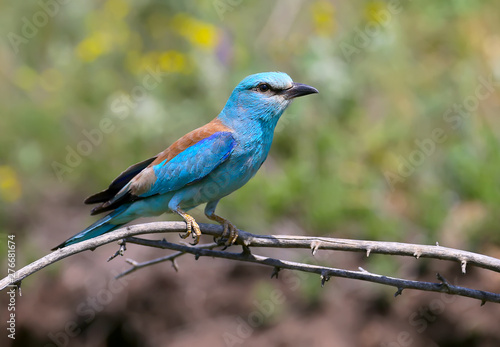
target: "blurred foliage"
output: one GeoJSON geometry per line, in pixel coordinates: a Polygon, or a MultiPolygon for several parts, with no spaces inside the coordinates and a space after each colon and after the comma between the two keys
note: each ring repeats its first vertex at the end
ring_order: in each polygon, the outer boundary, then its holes
{"type": "Polygon", "coordinates": [[[78,199],[104,187],[125,168],[160,151],[188,131],[206,123],[218,114],[234,86],[247,74],[277,70],[287,72],[294,80],[315,86],[321,94],[294,101],[278,125],[270,157],[256,177],[221,203],[219,211],[243,229],[255,232],[269,232],[269,225],[287,218],[312,235],[325,234],[356,238],[466,245],[468,249],[499,242],[498,217],[500,211],[499,84],[481,91],[487,95],[478,101],[476,89],[490,79],[500,79],[500,28],[496,1],[411,2],[357,1],[351,2],[309,1],[305,2],[147,1],[108,0],[66,3],[50,2],[52,7],[36,2],[3,3],[0,13],[2,35],[0,97],[3,110],[0,123],[0,191],[2,232],[30,234],[25,220],[43,203],[46,196],[68,190],[78,199]],[[419,148],[415,142],[432,138],[434,129],[442,129],[446,139],[421,159],[411,154],[419,148]],[[412,160],[419,162],[407,178],[399,173],[412,160]],[[453,109],[454,105],[474,105],[464,116],[453,109]],[[57,173],[54,162],[66,166],[65,171],[57,173]],[[388,181],[388,174],[398,175],[397,181],[388,181]]]}

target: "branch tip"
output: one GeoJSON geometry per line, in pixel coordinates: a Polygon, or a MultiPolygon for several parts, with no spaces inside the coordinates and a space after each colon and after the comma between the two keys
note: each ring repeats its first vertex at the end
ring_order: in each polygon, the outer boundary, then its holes
{"type": "Polygon", "coordinates": [[[310,246],[311,250],[313,256],[315,256],[320,246],[320,242],[318,241],[313,241],[310,246]]]}
{"type": "Polygon", "coordinates": [[[321,287],[324,287],[324,284],[328,281],[330,280],[330,276],[328,275],[326,271],[325,271],[320,275],[321,281],[321,287]]]}
{"type": "Polygon", "coordinates": [[[176,272],[180,272],[179,271],[178,265],[175,258],[171,260],[172,267],[173,267],[176,272]]]}
{"type": "Polygon", "coordinates": [[[129,258],[128,257],[125,261],[129,264],[135,267],[135,266],[139,265],[137,264],[139,263],[134,260],[129,258]]]}

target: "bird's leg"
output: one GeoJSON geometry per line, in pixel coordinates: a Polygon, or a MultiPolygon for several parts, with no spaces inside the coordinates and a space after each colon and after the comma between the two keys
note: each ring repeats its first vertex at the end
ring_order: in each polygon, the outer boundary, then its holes
{"type": "Polygon", "coordinates": [[[223,233],[221,238],[222,240],[227,239],[227,245],[231,246],[235,242],[238,237],[238,230],[235,225],[226,219],[223,218],[213,213],[211,214],[206,214],[207,218],[208,218],[219,223],[223,226],[223,233]]]}
{"type": "Polygon", "coordinates": [[[193,244],[191,245],[195,245],[199,243],[199,240],[201,235],[201,231],[198,224],[193,217],[189,215],[185,212],[183,211],[179,208],[178,208],[174,210],[174,212],[181,216],[185,221],[187,226],[187,230],[185,234],[180,234],[181,238],[185,239],[190,236],[191,234],[194,240],[193,244]]]}
{"type": "Polygon", "coordinates": [[[215,210],[219,200],[214,200],[216,201],[211,201],[207,203],[205,210],[205,215],[211,220],[215,221],[219,223],[223,226],[223,232],[221,240],[227,240],[226,246],[230,246],[235,242],[238,237],[238,230],[232,223],[225,219],[215,214],[215,210]]]}

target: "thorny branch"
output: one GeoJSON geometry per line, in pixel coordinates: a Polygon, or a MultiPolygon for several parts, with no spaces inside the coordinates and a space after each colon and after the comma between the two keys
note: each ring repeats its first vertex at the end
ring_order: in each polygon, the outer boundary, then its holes
{"type": "MultiPolygon", "coordinates": [[[[239,253],[213,249],[219,246],[215,243],[192,246],[173,243],[162,240],[150,240],[138,238],[133,236],[144,234],[172,232],[185,232],[185,222],[155,222],[124,227],[92,239],[57,250],[20,269],[14,273],[0,280],[0,290],[12,285],[19,286],[23,279],[47,266],[71,255],[90,250],[111,242],[120,240],[120,248],[110,259],[123,254],[127,243],[178,251],[170,255],[139,264],[131,259],[126,261],[133,266],[117,277],[123,276],[138,269],[165,261],[170,261],[177,270],[175,259],[184,254],[193,254],[197,258],[204,256],[256,263],[273,267],[274,277],[281,268],[319,274],[322,286],[331,277],[341,277],[362,280],[392,286],[397,289],[395,295],[400,295],[404,289],[413,289],[445,293],[479,299],[483,304],[488,301],[500,303],[500,294],[452,285],[441,275],[437,274],[438,282],[424,282],[385,276],[371,273],[361,268],[357,271],[300,263],[253,254],[250,250],[258,247],[277,248],[310,248],[313,255],[320,249],[359,252],[364,252],[368,256],[375,253],[380,254],[431,258],[454,261],[460,264],[463,274],[467,265],[472,265],[496,272],[500,272],[500,260],[480,254],[434,245],[423,245],[389,242],[354,240],[324,237],[274,235],[257,235],[240,231],[237,243],[243,246],[243,252],[239,253]]],[[[222,227],[214,224],[200,224],[203,234],[218,237],[222,236],[222,227]]]]}

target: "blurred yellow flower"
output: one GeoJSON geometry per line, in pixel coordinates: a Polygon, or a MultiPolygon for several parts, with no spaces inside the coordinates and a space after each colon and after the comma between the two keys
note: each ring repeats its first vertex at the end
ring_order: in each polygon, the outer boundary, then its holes
{"type": "MultiPolygon", "coordinates": [[[[119,47],[123,47],[130,43],[131,32],[128,23],[123,19],[129,11],[129,7],[126,1],[120,0],[108,0],[105,4],[102,10],[89,13],[85,18],[85,24],[89,33],[87,38],[81,41],[76,48],[76,54],[83,62],[91,62],[103,55],[116,50],[119,47]]],[[[137,44],[136,35],[133,42],[137,44]]]]}
{"type": "Polygon", "coordinates": [[[369,2],[368,2],[365,8],[365,17],[367,21],[377,22],[380,21],[379,12],[386,9],[387,6],[386,6],[384,2],[378,1],[371,1],[369,2]]]}
{"type": "Polygon", "coordinates": [[[174,30],[187,39],[195,46],[205,49],[212,50],[216,47],[218,39],[217,28],[213,25],[188,16],[185,14],[178,14],[173,18],[171,23],[174,30]]]}
{"type": "Polygon", "coordinates": [[[335,9],[332,3],[322,0],[314,3],[311,8],[312,15],[315,26],[315,31],[320,35],[332,35],[335,31],[336,27],[335,18],[335,9]]]}
{"type": "Polygon", "coordinates": [[[5,201],[9,202],[13,202],[19,199],[21,195],[21,185],[18,179],[15,171],[9,166],[0,166],[0,198],[5,201]]]}
{"type": "Polygon", "coordinates": [[[76,49],[78,56],[82,61],[87,62],[92,62],[97,58],[104,53],[106,44],[105,40],[103,35],[94,34],[85,39],[81,42],[79,44],[76,49]]]}
{"type": "Polygon", "coordinates": [[[173,50],[165,51],[164,52],[152,51],[142,54],[137,51],[130,51],[127,55],[127,66],[129,70],[135,73],[139,73],[149,68],[154,68],[159,65],[160,70],[164,72],[179,73],[189,73],[191,69],[186,55],[178,51],[173,50]]]}
{"type": "Polygon", "coordinates": [[[35,70],[26,65],[23,65],[17,69],[16,68],[14,79],[15,84],[21,89],[29,91],[33,89],[38,79],[38,75],[35,70]]]}
{"type": "Polygon", "coordinates": [[[185,55],[177,51],[171,50],[162,53],[159,58],[159,63],[161,71],[170,72],[177,72],[179,73],[187,71],[187,65],[185,55]]]}
{"type": "Polygon", "coordinates": [[[201,24],[203,25],[198,25],[196,31],[195,29],[191,38],[193,43],[197,44],[202,47],[213,49],[216,44],[216,31],[214,27],[206,24],[201,24]]]}

